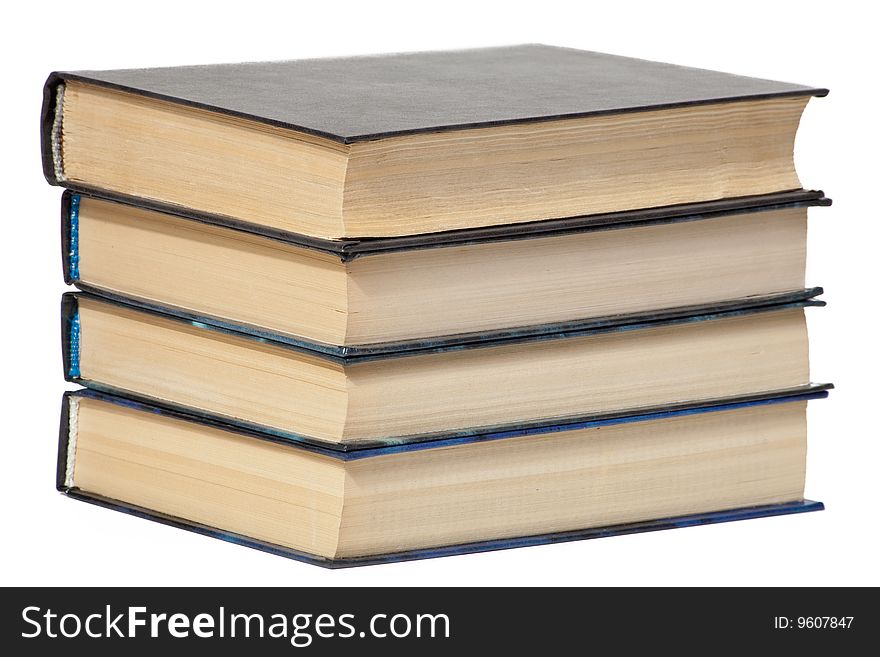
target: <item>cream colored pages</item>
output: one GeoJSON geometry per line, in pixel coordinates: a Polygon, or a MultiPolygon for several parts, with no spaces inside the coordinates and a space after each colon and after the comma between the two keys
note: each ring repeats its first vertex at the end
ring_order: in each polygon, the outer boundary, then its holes
{"type": "Polygon", "coordinates": [[[76,432],[70,485],[78,490],[319,556],[344,558],[601,526],[797,500],[803,497],[806,437],[805,402],[794,402],[410,452],[346,462],[307,452],[301,449],[91,399],[81,399],[72,407],[76,432]]]}
{"type": "Polygon", "coordinates": [[[344,263],[337,257],[263,237],[112,202],[82,196],[78,214],[79,278],[85,284],[153,303],[331,345],[358,345],[506,329],[715,302],[798,290],[804,287],[807,211],[805,207],[729,215],[711,219],[442,248],[423,249],[366,256],[344,263]]]}
{"type": "Polygon", "coordinates": [[[61,180],[213,213],[273,228],[327,238],[409,235],[763,194],[800,188],[792,157],[797,123],[809,98],[789,97],[420,134],[344,144],[225,115],[68,80],[61,105],[61,180]]]}
{"type": "Polygon", "coordinates": [[[810,382],[804,310],[794,309],[633,330],[400,357],[343,365],[274,344],[222,332],[88,298],[80,298],[80,371],[83,379],[124,391],[286,432],[334,442],[352,442],[553,419],[701,399],[711,399],[795,387],[810,382]]]}

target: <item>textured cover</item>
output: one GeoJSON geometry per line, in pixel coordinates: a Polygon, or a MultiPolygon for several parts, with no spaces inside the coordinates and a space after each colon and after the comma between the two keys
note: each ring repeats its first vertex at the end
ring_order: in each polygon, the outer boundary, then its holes
{"type": "Polygon", "coordinates": [[[67,292],[62,297],[62,340],[69,342],[65,348],[65,371],[78,368],[77,363],[69,358],[78,342],[79,325],[77,299],[84,296],[190,324],[199,329],[231,334],[277,345],[345,365],[368,361],[464,349],[489,347],[540,340],[552,340],[600,333],[629,331],[657,326],[702,321],[795,307],[824,306],[825,302],[815,298],[824,292],[820,287],[763,296],[758,296],[637,313],[620,314],[588,319],[409,340],[349,346],[332,345],[308,341],[301,338],[163,306],[151,302],[125,297],[79,283],[84,292],[67,292]]]}
{"type": "Polygon", "coordinates": [[[346,143],[423,132],[457,129],[787,96],[826,95],[828,90],[592,52],[535,44],[481,49],[306,60],[105,71],[53,72],[46,81],[43,112],[44,155],[50,156],[44,166],[47,179],[55,183],[49,141],[57,85],[64,80],[77,80],[249,119],[346,143]]]}
{"type": "Polygon", "coordinates": [[[62,249],[65,281],[71,283],[77,280],[75,269],[78,262],[77,235],[77,217],[79,197],[87,196],[170,214],[204,223],[218,225],[334,255],[344,262],[365,256],[399,251],[467,245],[479,243],[506,241],[628,227],[710,219],[720,216],[798,207],[829,206],[833,202],[818,190],[797,190],[695,203],[537,221],[386,238],[364,238],[326,239],[274,229],[254,223],[240,221],[227,217],[205,213],[173,205],[90,188],[67,182],[61,203],[62,249]]]}
{"type": "MultiPolygon", "coordinates": [[[[139,517],[290,558],[330,568],[339,568],[446,556],[620,535],[779,515],[791,514],[822,510],[823,504],[806,500],[773,505],[741,508],[603,527],[485,541],[413,550],[366,557],[331,559],[295,550],[215,528],[69,487],[65,484],[69,430],[69,401],[72,396],[101,398],[106,401],[138,407],[142,410],[162,414],[167,412],[159,408],[142,406],[127,400],[89,391],[65,392],[62,404],[56,488],[68,496],[139,517]]],[[[827,392],[821,392],[745,404],[780,403],[826,396],[827,392]]],[[[703,409],[695,412],[708,412],[736,407],[729,404],[703,409]]],[[[653,417],[633,417],[629,422],[657,418],[653,417]]],[[[274,440],[271,436],[252,435],[256,438],[274,440]]]]}

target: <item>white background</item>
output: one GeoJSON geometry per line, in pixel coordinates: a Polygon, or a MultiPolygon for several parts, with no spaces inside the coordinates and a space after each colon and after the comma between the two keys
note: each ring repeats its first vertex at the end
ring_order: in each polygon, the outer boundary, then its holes
{"type": "Polygon", "coordinates": [[[2,407],[0,584],[228,585],[738,585],[878,584],[878,472],[877,295],[878,223],[876,27],[869,2],[556,2],[305,2],[152,2],[25,2],[6,5],[0,47],[3,51],[0,219],[2,223],[2,407]],[[803,187],[822,189],[836,201],[832,207],[811,209],[808,284],[825,286],[828,308],[808,310],[812,342],[813,380],[838,384],[830,399],[811,402],[807,496],[827,503],[826,512],[508,551],[332,572],[69,500],[54,491],[58,411],[63,384],[60,360],[58,306],[62,291],[58,218],[61,190],[47,185],[41,174],[38,124],[43,80],[51,70],[100,69],[297,58],[510,44],[538,41],[831,88],[831,96],[811,101],[803,118],[795,152],[803,187]]]}

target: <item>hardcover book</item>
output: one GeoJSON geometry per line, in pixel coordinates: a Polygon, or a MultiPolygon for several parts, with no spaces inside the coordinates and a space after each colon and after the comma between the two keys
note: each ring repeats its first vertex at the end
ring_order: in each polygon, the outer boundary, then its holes
{"type": "Polygon", "coordinates": [[[793,144],[801,112],[811,96],[824,96],[828,90],[565,48],[526,45],[485,49],[314,60],[130,70],[51,73],[45,85],[42,142],[44,172],[49,182],[80,191],[102,191],[134,199],[152,209],[183,207],[209,217],[328,239],[412,235],[769,194],[802,188],[793,165],[793,144]]]}
{"type": "Polygon", "coordinates": [[[241,332],[203,321],[81,293],[65,295],[61,312],[66,375],[68,380],[263,430],[286,438],[345,448],[362,444],[410,442],[486,429],[562,422],[565,418],[632,408],[698,401],[797,388],[809,384],[809,361],[804,306],[823,304],[815,299],[818,289],[757,300],[742,305],[678,308],[657,315],[618,317],[570,326],[557,332],[493,334],[465,343],[408,342],[361,350],[335,350],[269,335],[241,332]]]}
{"type": "Polygon", "coordinates": [[[623,415],[605,420],[496,435],[473,436],[463,441],[385,447],[346,453],[304,445],[92,391],[65,393],[62,410],[57,487],[69,496],[266,551],[331,567],[340,567],[564,541],[816,510],[823,505],[803,499],[806,444],[806,400],[828,395],[820,388],[798,394],[745,401],[732,399],[708,406],[623,415]]]}
{"type": "Polygon", "coordinates": [[[63,295],[61,323],[65,378],[87,386],[63,397],[56,487],[70,497],[332,568],[820,510],[823,505],[804,499],[807,400],[825,397],[831,384],[811,384],[805,307],[825,305],[805,282],[807,207],[831,204],[821,191],[803,190],[794,167],[793,146],[801,114],[809,99],[828,90],[565,48],[528,45],[460,51],[152,69],[52,73],[45,84],[42,123],[43,170],[48,182],[61,186],[64,279],[85,291],[63,295]]]}
{"type": "Polygon", "coordinates": [[[821,192],[794,192],[657,209],[419,236],[361,240],[322,240],[299,235],[247,232],[67,190],[62,199],[62,225],[65,280],[83,289],[123,297],[214,321],[327,345],[354,347],[417,339],[462,339],[471,334],[506,330],[529,331],[535,327],[795,292],[804,289],[807,207],[831,203],[821,192]]]}

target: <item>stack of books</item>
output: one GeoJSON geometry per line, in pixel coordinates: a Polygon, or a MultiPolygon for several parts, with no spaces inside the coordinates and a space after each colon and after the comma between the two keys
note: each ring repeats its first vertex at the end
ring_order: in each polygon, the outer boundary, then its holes
{"type": "Polygon", "coordinates": [[[43,122],[44,171],[50,183],[62,186],[64,277],[82,291],[66,294],[61,305],[65,377],[86,387],[64,395],[57,486],[69,496],[329,567],[380,562],[815,510],[822,505],[805,500],[806,400],[826,396],[829,385],[810,384],[805,307],[823,304],[805,283],[807,207],[831,203],[821,192],[802,189],[793,165],[793,144],[802,109],[826,90],[576,50],[534,45],[475,50],[284,62],[52,74],[46,83],[43,122]]]}

